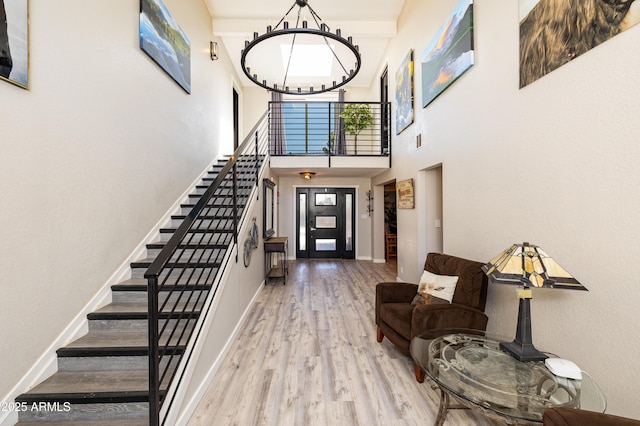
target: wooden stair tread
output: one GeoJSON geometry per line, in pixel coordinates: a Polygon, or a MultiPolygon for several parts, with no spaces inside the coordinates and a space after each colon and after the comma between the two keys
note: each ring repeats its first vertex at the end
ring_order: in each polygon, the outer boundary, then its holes
{"type": "Polygon", "coordinates": [[[15,426],[148,426],[148,419],[143,419],[112,420],[99,420],[91,421],[87,420],[65,421],[47,421],[25,422],[18,422],[15,426]]]}
{"type": "MultiPolygon", "coordinates": [[[[70,343],[59,351],[95,348],[116,348],[120,349],[129,348],[148,348],[148,333],[141,331],[117,331],[113,330],[107,331],[97,331],[93,330],[84,336],[70,343]]],[[[167,329],[160,339],[160,345],[166,345],[171,331],[167,329]]],[[[177,331],[171,339],[172,343],[176,344],[181,332],[177,331]]]]}
{"type": "MultiPolygon", "coordinates": [[[[220,262],[209,262],[205,261],[201,262],[190,262],[180,261],[176,262],[172,261],[167,262],[167,267],[186,268],[216,268],[220,266],[220,262]]],[[[145,258],[131,263],[131,268],[148,268],[153,262],[156,258],[145,258]]]]}
{"type": "Polygon", "coordinates": [[[113,371],[87,371],[57,372],[47,379],[27,392],[15,399],[19,401],[34,401],[41,400],[46,401],[63,400],[73,403],[79,403],[126,401],[144,401],[143,397],[146,395],[148,400],[148,383],[149,379],[148,370],[131,370],[113,371]]]}
{"type": "MultiPolygon", "coordinates": [[[[187,232],[190,233],[208,233],[217,234],[228,233],[233,232],[233,229],[229,228],[230,229],[218,229],[220,228],[212,229],[199,229],[195,228],[197,229],[191,229],[187,232]]],[[[177,227],[170,227],[168,228],[162,228],[160,229],[160,233],[175,233],[177,229],[177,227]]]]}
{"type": "MultiPolygon", "coordinates": [[[[111,318],[138,319],[148,319],[148,304],[140,302],[114,302],[88,314],[88,319],[107,319],[111,318]]],[[[185,312],[184,316],[191,317],[199,315],[202,301],[197,304],[195,312],[192,308],[196,304],[192,301],[187,304],[183,302],[176,303],[175,310],[173,304],[167,304],[164,311],[160,315],[161,318],[178,318],[184,308],[185,312]],[[174,312],[169,311],[174,310],[174,312]]]]}
{"type": "MultiPolygon", "coordinates": [[[[168,291],[175,290],[179,291],[185,288],[185,291],[204,290],[208,290],[212,288],[212,284],[197,284],[189,283],[185,285],[184,280],[178,281],[170,278],[163,282],[160,291],[168,291]]],[[[147,291],[148,285],[147,279],[143,278],[131,278],[126,280],[110,286],[113,291],[147,291]]]]}

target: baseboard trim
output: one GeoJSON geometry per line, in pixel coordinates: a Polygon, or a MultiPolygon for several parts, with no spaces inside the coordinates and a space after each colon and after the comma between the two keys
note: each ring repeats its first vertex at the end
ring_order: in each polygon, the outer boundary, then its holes
{"type": "Polygon", "coordinates": [[[259,286],[256,292],[244,311],[241,317],[233,331],[227,340],[223,348],[213,363],[211,367],[198,387],[192,399],[186,403],[185,408],[179,415],[175,423],[178,426],[187,425],[207,391],[220,368],[232,345],[240,332],[242,327],[246,321],[249,314],[265,287],[264,280],[259,286]]]}
{"type": "MultiPolygon", "coordinates": [[[[179,197],[166,213],[155,225],[126,259],[108,279],[102,287],[45,351],[21,379],[0,401],[8,403],[14,401],[16,397],[25,392],[52,375],[57,372],[57,350],[88,333],[88,322],[87,315],[111,302],[111,286],[129,278],[131,274],[130,263],[145,256],[146,250],[146,245],[160,238],[159,229],[170,224],[171,218],[185,201],[198,183],[206,176],[212,167],[221,157],[216,157],[179,197]]],[[[17,412],[0,412],[0,426],[13,426],[18,420],[17,412]]]]}

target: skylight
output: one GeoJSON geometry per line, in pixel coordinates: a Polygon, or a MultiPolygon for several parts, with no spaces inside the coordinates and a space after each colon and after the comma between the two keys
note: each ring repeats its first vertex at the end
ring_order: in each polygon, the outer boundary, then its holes
{"type": "MultiPolygon", "coordinates": [[[[290,45],[281,44],[282,63],[285,70],[289,67],[288,75],[294,77],[330,77],[333,65],[333,54],[326,44],[295,44],[292,53],[290,45]],[[288,62],[291,55],[291,63],[288,62]]],[[[335,49],[332,44],[331,49],[335,49]]]]}

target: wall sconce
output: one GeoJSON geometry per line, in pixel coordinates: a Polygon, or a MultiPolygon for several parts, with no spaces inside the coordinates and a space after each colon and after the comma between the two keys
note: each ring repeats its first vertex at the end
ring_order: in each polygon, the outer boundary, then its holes
{"type": "Polygon", "coordinates": [[[315,176],[316,173],[314,172],[300,172],[299,174],[306,180],[311,180],[313,176],[315,176]]]}
{"type": "Polygon", "coordinates": [[[217,42],[211,41],[210,44],[210,56],[212,61],[218,60],[218,46],[217,42]]]}

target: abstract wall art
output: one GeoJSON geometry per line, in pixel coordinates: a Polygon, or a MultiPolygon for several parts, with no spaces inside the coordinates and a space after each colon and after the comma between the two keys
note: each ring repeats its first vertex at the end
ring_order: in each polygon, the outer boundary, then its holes
{"type": "Polygon", "coordinates": [[[461,0],[430,43],[423,52],[421,60],[422,74],[422,98],[423,108],[428,105],[452,84],[474,64],[473,8],[473,0],[461,0]]]}
{"type": "Polygon", "coordinates": [[[396,74],[396,115],[395,113],[396,134],[400,134],[406,128],[414,122],[414,88],[413,79],[414,73],[413,50],[410,51],[402,62],[396,74]]]}

